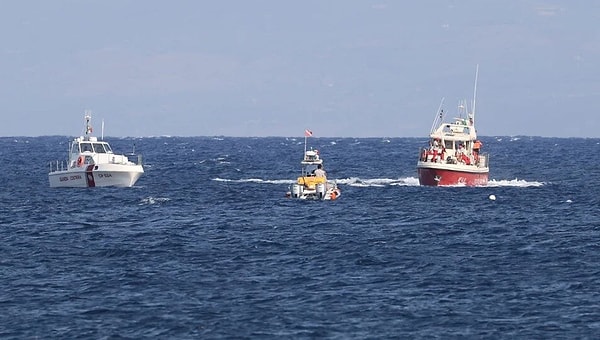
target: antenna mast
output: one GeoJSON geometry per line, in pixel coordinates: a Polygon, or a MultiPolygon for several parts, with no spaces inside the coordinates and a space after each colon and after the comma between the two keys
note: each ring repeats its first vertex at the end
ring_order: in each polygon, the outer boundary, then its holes
{"type": "Polygon", "coordinates": [[[305,132],[304,148],[304,152],[303,159],[306,157],[307,145],[307,139],[308,137],[305,132]]]}
{"type": "Polygon", "coordinates": [[[477,63],[476,70],[475,80],[474,91],[473,100],[472,117],[474,123],[475,110],[476,104],[477,85],[478,77],[478,70],[479,66],[477,63]]]}
{"type": "Polygon", "coordinates": [[[442,109],[443,103],[445,98],[443,97],[438,108],[436,115],[431,128],[430,133],[433,133],[436,128],[443,120],[443,116],[444,114],[442,109]]]}
{"type": "Polygon", "coordinates": [[[85,137],[88,137],[89,134],[93,132],[92,127],[90,123],[91,121],[91,117],[92,113],[91,110],[85,110],[84,112],[85,116],[86,124],[84,132],[85,132],[85,137]]]}

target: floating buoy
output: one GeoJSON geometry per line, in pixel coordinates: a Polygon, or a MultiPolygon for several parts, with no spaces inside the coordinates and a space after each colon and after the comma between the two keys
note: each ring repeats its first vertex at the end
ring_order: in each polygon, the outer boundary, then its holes
{"type": "Polygon", "coordinates": [[[490,196],[489,194],[489,199],[493,201],[497,200],[496,199],[496,196],[492,194],[490,196]]]}
{"type": "Polygon", "coordinates": [[[567,203],[572,203],[572,200],[571,199],[567,199],[566,202],[567,203]]]}

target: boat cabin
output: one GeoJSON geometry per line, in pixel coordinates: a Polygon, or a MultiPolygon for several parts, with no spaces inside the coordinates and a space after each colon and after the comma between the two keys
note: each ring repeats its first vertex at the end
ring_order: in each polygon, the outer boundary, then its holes
{"type": "Polygon", "coordinates": [[[97,137],[88,136],[84,137],[79,137],[74,139],[71,144],[69,152],[69,161],[70,167],[81,167],[85,165],[96,164],[125,164],[129,163],[127,156],[114,154],[109,143],[102,141],[98,141],[97,137]]]}
{"type": "Polygon", "coordinates": [[[312,150],[312,149],[305,152],[304,157],[302,164],[312,164],[317,165],[322,163],[322,161],[319,157],[319,151],[317,150],[312,150]]]}
{"type": "Polygon", "coordinates": [[[107,142],[97,140],[97,137],[88,137],[86,138],[80,137],[75,139],[72,143],[70,153],[79,155],[81,153],[87,153],[85,152],[94,153],[113,153],[113,152],[110,146],[107,142]]]}
{"type": "Polygon", "coordinates": [[[310,150],[305,151],[304,158],[301,163],[302,165],[302,174],[298,179],[298,183],[306,186],[313,189],[315,185],[319,183],[323,183],[327,180],[322,177],[315,177],[315,171],[319,165],[323,164],[323,160],[319,156],[319,150],[310,150]]]}

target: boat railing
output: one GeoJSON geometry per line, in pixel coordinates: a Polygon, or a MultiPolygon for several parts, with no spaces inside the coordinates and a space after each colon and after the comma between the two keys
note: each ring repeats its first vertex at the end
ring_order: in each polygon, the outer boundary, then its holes
{"type": "Polygon", "coordinates": [[[429,149],[424,147],[420,147],[419,150],[418,156],[418,160],[423,162],[427,160],[427,157],[429,149]]]}
{"type": "Polygon", "coordinates": [[[479,167],[485,167],[485,168],[489,167],[489,154],[487,153],[479,153],[476,164],[479,167]]]}
{"type": "Polygon", "coordinates": [[[129,154],[125,156],[124,156],[127,160],[127,161],[135,163],[137,165],[142,165],[142,155],[140,154],[129,154]],[[131,159],[134,157],[136,157],[135,161],[131,159]]]}
{"type": "Polygon", "coordinates": [[[142,155],[127,155],[105,154],[98,154],[94,157],[96,158],[96,163],[122,164],[129,164],[134,163],[138,165],[142,165],[142,155]],[[135,161],[131,159],[133,156],[137,156],[137,159],[135,161]]]}
{"type": "MultiPolygon", "coordinates": [[[[446,151],[442,151],[438,149],[433,149],[425,147],[420,147],[419,149],[418,162],[429,162],[438,163],[453,164],[457,164],[462,161],[458,157],[452,153],[447,153],[446,151]]],[[[489,165],[489,153],[480,153],[477,155],[474,153],[466,156],[471,160],[465,164],[473,164],[481,168],[487,168],[489,165]]]]}
{"type": "Polygon", "coordinates": [[[447,159],[443,158],[448,156],[444,150],[440,148],[435,149],[424,147],[420,147],[419,152],[419,158],[418,160],[422,162],[443,162],[447,159]]]}
{"type": "Polygon", "coordinates": [[[49,172],[62,171],[68,170],[68,162],[64,161],[57,160],[55,161],[49,162],[49,172]]]}

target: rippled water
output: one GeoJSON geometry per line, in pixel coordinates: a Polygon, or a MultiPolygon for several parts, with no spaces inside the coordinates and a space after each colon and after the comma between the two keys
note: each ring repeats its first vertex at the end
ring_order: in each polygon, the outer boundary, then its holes
{"type": "Polygon", "coordinates": [[[46,163],[66,157],[68,137],[0,138],[0,224],[2,228],[0,252],[0,337],[5,338],[377,338],[595,338],[600,332],[600,229],[598,163],[592,156],[600,150],[599,139],[575,139],[483,137],[485,150],[492,156],[488,187],[419,187],[415,168],[418,148],[428,141],[417,138],[330,139],[310,138],[308,144],[320,150],[330,179],[337,179],[344,194],[334,202],[294,201],[283,196],[298,173],[304,138],[176,138],[108,139],[116,151],[129,152],[133,147],[144,156],[146,172],[133,188],[49,189],[46,163]]]}

